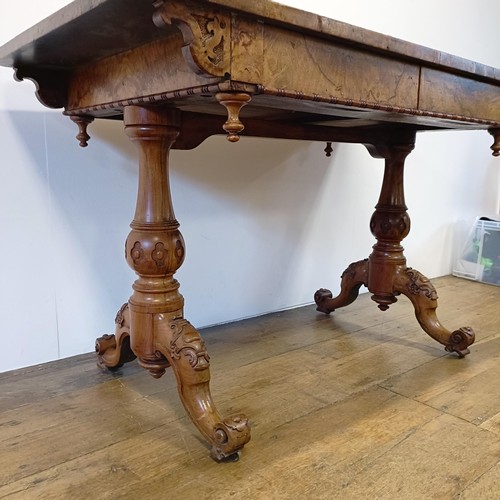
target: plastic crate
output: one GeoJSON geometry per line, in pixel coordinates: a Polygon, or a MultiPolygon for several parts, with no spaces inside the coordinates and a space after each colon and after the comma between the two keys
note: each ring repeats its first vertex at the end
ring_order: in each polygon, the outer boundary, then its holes
{"type": "Polygon", "coordinates": [[[463,243],[456,259],[453,271],[453,275],[473,280],[494,284],[500,286],[500,216],[494,217],[478,217],[469,231],[463,243]]]}

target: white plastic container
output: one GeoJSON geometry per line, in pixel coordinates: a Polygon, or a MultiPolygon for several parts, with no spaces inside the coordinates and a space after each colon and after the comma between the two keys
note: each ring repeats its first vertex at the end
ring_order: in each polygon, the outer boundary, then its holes
{"type": "Polygon", "coordinates": [[[456,276],[492,284],[500,285],[500,216],[496,216],[482,217],[478,217],[473,224],[468,233],[459,250],[452,273],[456,276]]]}

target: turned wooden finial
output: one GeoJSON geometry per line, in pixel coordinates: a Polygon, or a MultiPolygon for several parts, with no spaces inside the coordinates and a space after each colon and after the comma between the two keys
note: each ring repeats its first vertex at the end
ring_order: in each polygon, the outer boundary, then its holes
{"type": "Polygon", "coordinates": [[[332,151],[333,153],[332,142],[327,142],[324,151],[326,155],[326,157],[331,157],[332,151]]]}
{"type": "Polygon", "coordinates": [[[500,128],[496,128],[498,129],[490,129],[489,132],[494,138],[494,142],[491,148],[493,152],[493,156],[497,157],[500,156],[500,128]]]}
{"type": "Polygon", "coordinates": [[[245,128],[239,117],[240,110],[251,100],[251,95],[246,93],[219,93],[215,95],[217,99],[227,110],[228,114],[228,119],[223,126],[223,128],[228,134],[227,139],[231,142],[237,142],[239,139],[239,135],[245,128]]]}
{"type": "Polygon", "coordinates": [[[83,115],[74,115],[69,117],[73,122],[77,124],[79,128],[79,132],[76,138],[78,140],[81,147],[86,147],[88,144],[88,140],[90,140],[90,137],[87,132],[87,127],[94,119],[94,117],[83,115]]]}

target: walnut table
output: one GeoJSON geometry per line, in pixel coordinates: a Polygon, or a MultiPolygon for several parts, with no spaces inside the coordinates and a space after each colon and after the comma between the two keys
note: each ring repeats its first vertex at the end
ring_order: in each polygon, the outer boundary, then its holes
{"type": "Polygon", "coordinates": [[[411,228],[403,191],[404,162],[414,147],[416,132],[437,129],[485,129],[493,135],[493,155],[500,156],[500,70],[264,0],[159,0],[77,0],[0,48],[0,64],[15,68],[15,78],[36,81],[38,99],[47,107],[60,108],[79,126],[78,139],[82,147],[88,145],[87,125],[95,119],[123,119],[126,132],[140,153],[139,189],[136,212],[126,244],[126,260],[138,275],[131,298],[116,317],[116,334],[98,338],[96,348],[100,366],[114,369],[135,358],[155,377],[160,377],[170,365],[176,374],[180,397],[191,419],[210,444],[215,460],[232,459],[251,437],[245,415],[220,417],[209,391],[209,357],[199,333],[183,316],[183,299],[174,275],[184,260],[184,244],[171,202],[168,173],[169,150],[194,148],[211,135],[227,132],[228,141],[237,142],[241,133],[250,136],[324,141],[329,156],[332,142],[362,143],[372,156],[385,158],[385,171],[380,197],[369,225],[376,242],[368,259],[351,264],[341,277],[341,293],[336,297],[323,288],[314,295],[319,311],[329,313],[354,301],[362,284],[368,288],[381,311],[387,309],[402,293],[412,301],[420,327],[449,351],[464,357],[475,336],[468,326],[449,332],[436,318],[437,294],[430,281],[417,271],[407,267],[401,242],[411,228]]]}

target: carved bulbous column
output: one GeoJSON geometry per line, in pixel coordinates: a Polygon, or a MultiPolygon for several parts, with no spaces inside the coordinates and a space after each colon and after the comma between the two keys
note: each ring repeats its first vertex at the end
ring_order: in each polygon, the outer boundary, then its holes
{"type": "Polygon", "coordinates": [[[372,298],[381,310],[385,310],[398,299],[394,296],[393,279],[398,267],[406,266],[406,260],[401,242],[410,232],[410,221],[404,196],[404,163],[406,158],[414,148],[414,143],[406,143],[406,144],[376,148],[380,155],[385,158],[385,171],[380,196],[370,223],[370,230],[377,241],[369,258],[369,269],[368,288],[372,294],[372,298]]]}
{"type": "Polygon", "coordinates": [[[183,316],[183,298],[179,291],[179,284],[173,276],[184,260],[185,247],[173,209],[170,191],[168,165],[170,149],[179,134],[181,113],[171,108],[127,106],[124,113],[125,129],[128,136],[137,146],[139,153],[139,184],[136,210],[125,248],[127,262],[138,276],[133,286],[133,293],[127,306],[123,307],[117,318],[117,328],[114,336],[105,336],[98,340],[96,345],[100,365],[113,369],[137,356],[141,365],[158,379],[170,365],[176,377],[180,399],[194,424],[212,446],[210,455],[217,460],[237,458],[237,452],[251,439],[247,418],[240,413],[223,419],[218,412],[212,399],[209,386],[210,379],[209,356],[203,340],[197,331],[183,316]]]}
{"type": "Polygon", "coordinates": [[[351,264],[341,276],[341,292],[335,298],[330,290],[322,289],[317,291],[314,298],[317,305],[317,310],[328,314],[336,309],[352,303],[357,297],[361,286],[365,285],[372,294],[372,298],[381,310],[387,310],[391,304],[397,301],[397,295],[403,294],[409,298],[414,307],[417,320],[426,333],[444,346],[447,351],[457,353],[460,358],[469,353],[468,347],[474,342],[475,336],[471,328],[463,327],[451,332],[442,326],[436,315],[437,301],[437,294],[433,286],[427,278],[417,271],[407,267],[401,242],[410,232],[410,222],[404,196],[404,166],[406,158],[414,148],[414,133],[388,140],[381,139],[367,145],[372,156],[385,159],[385,171],[380,196],[370,223],[371,232],[377,240],[368,259],[351,264]]]}
{"type": "Polygon", "coordinates": [[[168,163],[169,152],[179,133],[180,115],[176,109],[149,108],[130,106],[125,108],[124,117],[126,133],[139,149],[139,180],[137,204],[134,218],[131,224],[132,229],[127,239],[125,250],[127,263],[139,276],[133,285],[134,292],[129,301],[131,330],[142,334],[132,335],[131,347],[139,358],[139,362],[155,376],[161,376],[169,364],[155,346],[154,330],[151,326],[151,315],[159,313],[166,315],[171,319],[183,318],[183,298],[178,291],[179,283],[173,277],[184,260],[184,244],[174,212],[170,193],[168,163]]]}

